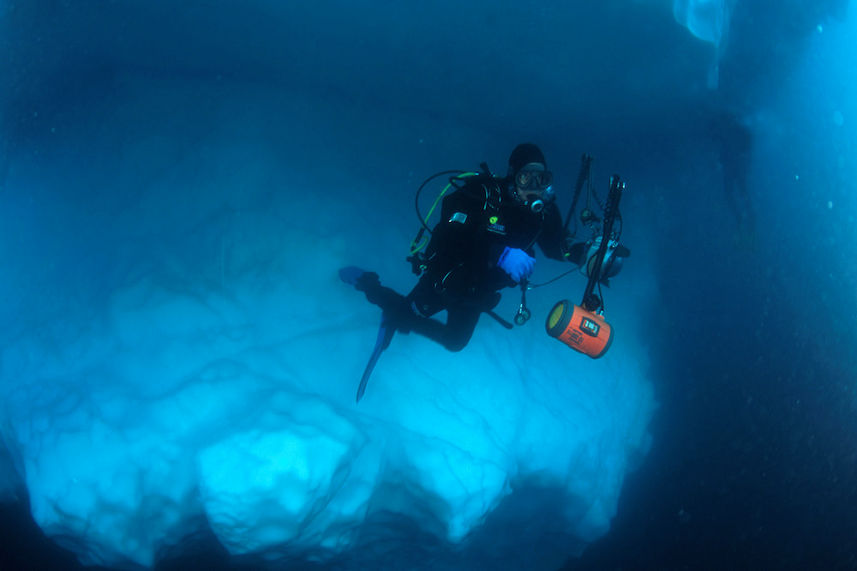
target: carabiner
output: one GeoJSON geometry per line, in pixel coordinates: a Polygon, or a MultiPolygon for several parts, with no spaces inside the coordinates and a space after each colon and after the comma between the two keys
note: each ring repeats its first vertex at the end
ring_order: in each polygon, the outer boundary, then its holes
{"type": "Polygon", "coordinates": [[[526,306],[526,292],[528,288],[528,280],[523,280],[520,282],[521,290],[521,302],[514,318],[514,323],[520,326],[525,324],[531,318],[531,312],[526,306]]]}

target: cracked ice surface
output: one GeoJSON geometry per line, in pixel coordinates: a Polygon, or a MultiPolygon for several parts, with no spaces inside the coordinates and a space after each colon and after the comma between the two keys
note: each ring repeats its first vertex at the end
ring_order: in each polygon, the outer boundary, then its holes
{"type": "MultiPolygon", "coordinates": [[[[625,474],[648,449],[647,426],[654,404],[642,349],[633,346],[634,310],[646,291],[629,271],[625,301],[613,305],[618,338],[606,359],[590,361],[546,336],[539,318],[512,332],[485,318],[467,350],[453,355],[417,336],[398,336],[379,363],[363,402],[354,404],[356,384],[374,340],[379,312],[337,279],[336,269],[354,263],[372,268],[399,291],[413,283],[400,257],[415,226],[386,189],[332,170],[338,166],[315,158],[328,142],[309,133],[325,117],[285,118],[269,114],[283,102],[257,95],[258,114],[224,102],[201,109],[185,104],[201,89],[192,83],[145,91],[129,77],[113,106],[71,117],[45,151],[20,160],[8,182],[21,192],[2,195],[5,236],[0,254],[7,273],[2,358],[3,435],[10,453],[4,476],[26,484],[36,522],[83,561],[121,567],[153,566],[159,551],[207,527],[231,554],[335,563],[342,566],[554,567],[608,530],[625,474]],[[105,124],[82,138],[83,125],[105,124]]],[[[579,294],[580,277],[542,290],[531,301],[534,316],[544,315],[556,299],[579,294]]],[[[360,150],[335,147],[324,155],[345,157],[360,150]]],[[[510,290],[500,311],[513,312],[515,292],[510,290]]],[[[556,268],[541,260],[545,277],[556,268]]]]}

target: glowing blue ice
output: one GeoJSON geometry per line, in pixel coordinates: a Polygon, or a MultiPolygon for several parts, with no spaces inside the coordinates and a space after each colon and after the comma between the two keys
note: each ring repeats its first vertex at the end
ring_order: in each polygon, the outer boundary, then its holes
{"type": "Polygon", "coordinates": [[[719,83],[719,66],[728,37],[729,24],[734,0],[673,0],[673,13],[677,22],[688,29],[694,36],[714,46],[714,55],[708,71],[707,83],[709,88],[716,89],[719,83]]]}

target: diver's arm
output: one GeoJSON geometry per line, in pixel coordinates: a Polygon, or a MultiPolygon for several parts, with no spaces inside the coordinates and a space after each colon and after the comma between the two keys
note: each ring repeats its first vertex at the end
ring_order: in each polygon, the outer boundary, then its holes
{"type": "Polygon", "coordinates": [[[555,204],[551,204],[545,210],[542,222],[542,228],[537,241],[539,247],[545,256],[553,260],[564,261],[568,260],[568,254],[567,233],[563,227],[560,213],[555,204]]]}

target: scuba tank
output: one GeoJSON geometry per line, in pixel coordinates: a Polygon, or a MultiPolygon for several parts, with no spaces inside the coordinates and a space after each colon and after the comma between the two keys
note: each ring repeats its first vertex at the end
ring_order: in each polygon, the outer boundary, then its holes
{"type": "Polygon", "coordinates": [[[429,244],[429,238],[425,234],[433,234],[428,221],[444,197],[450,189],[459,190],[468,178],[483,176],[487,178],[493,178],[487,165],[484,161],[480,166],[481,171],[475,172],[471,171],[449,170],[436,173],[424,180],[417,190],[415,196],[415,206],[417,217],[420,222],[420,227],[415,237],[410,244],[409,255],[406,259],[411,265],[412,272],[419,277],[426,269],[426,261],[423,250],[429,244]],[[454,175],[449,178],[447,183],[439,193],[425,216],[420,212],[420,196],[426,185],[435,179],[446,175],[454,175]]]}

